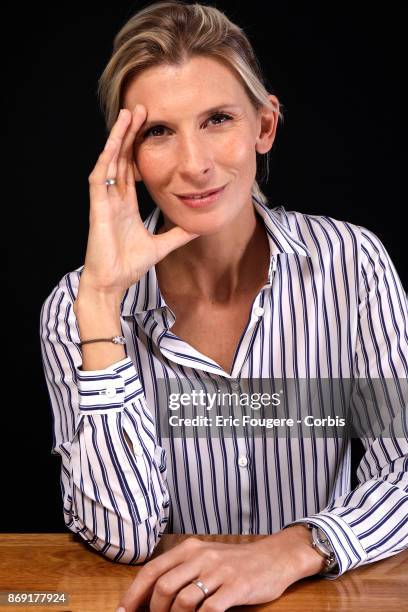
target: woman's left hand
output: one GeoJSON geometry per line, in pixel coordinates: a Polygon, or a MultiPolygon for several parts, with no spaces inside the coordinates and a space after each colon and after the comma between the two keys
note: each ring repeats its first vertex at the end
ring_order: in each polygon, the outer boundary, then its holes
{"type": "Polygon", "coordinates": [[[135,612],[150,599],[150,611],[155,612],[166,612],[193,611],[199,606],[200,612],[210,611],[223,611],[233,606],[258,604],[268,602],[278,598],[291,584],[302,578],[319,572],[322,568],[322,558],[310,545],[309,535],[304,526],[296,525],[255,542],[232,544],[206,542],[194,537],[190,537],[172,549],[149,561],[141,568],[131,586],[122,597],[120,604],[128,612],[135,612]],[[199,587],[190,581],[198,579],[210,590],[207,598],[199,587]]]}

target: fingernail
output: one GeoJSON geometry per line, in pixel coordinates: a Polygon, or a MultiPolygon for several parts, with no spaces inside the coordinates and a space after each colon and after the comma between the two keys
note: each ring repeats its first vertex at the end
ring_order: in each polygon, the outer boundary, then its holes
{"type": "Polygon", "coordinates": [[[117,608],[115,612],[126,612],[125,608],[121,606],[122,607],[117,608]]]}

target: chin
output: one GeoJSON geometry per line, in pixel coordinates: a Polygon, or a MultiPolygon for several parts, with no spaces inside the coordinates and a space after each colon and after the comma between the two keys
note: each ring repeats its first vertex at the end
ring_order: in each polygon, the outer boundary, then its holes
{"type": "Polygon", "coordinates": [[[209,235],[214,234],[222,230],[228,224],[228,220],[225,215],[219,214],[219,212],[211,215],[202,215],[200,219],[197,215],[193,219],[191,214],[183,214],[179,220],[172,221],[189,232],[202,235],[209,235]]]}

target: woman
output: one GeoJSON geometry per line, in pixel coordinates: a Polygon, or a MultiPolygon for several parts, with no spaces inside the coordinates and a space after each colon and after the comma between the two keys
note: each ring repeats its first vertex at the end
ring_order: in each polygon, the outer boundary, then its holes
{"type": "Polygon", "coordinates": [[[407,400],[398,392],[390,405],[388,395],[373,403],[373,386],[363,382],[370,377],[394,379],[397,390],[408,371],[407,300],[396,271],[379,239],[365,228],[334,219],[269,208],[256,180],[257,158],[271,151],[281,113],[278,98],[266,91],[255,56],[245,34],[215,7],[168,2],[150,5],[132,17],[116,36],[113,54],[100,80],[100,92],[110,136],[90,176],[90,228],[84,266],[65,275],[43,305],[41,316],[42,353],[54,418],[54,452],[62,457],[61,481],[66,525],[109,559],[131,565],[147,561],[121,602],[127,610],[135,610],[149,596],[151,610],[226,609],[234,605],[262,603],[278,598],[291,583],[316,573],[332,580],[352,568],[395,554],[408,545],[408,534],[404,519],[408,500],[405,467],[408,442],[403,435],[407,400]],[[357,380],[347,408],[360,430],[366,452],[358,469],[359,487],[350,491],[350,437],[346,435],[304,437],[253,435],[176,435],[169,426],[169,384],[212,390],[221,384],[236,390],[244,380],[289,379],[357,380]],[[202,542],[193,537],[153,560],[148,560],[165,529],[178,533],[258,533],[267,536],[259,542],[236,545],[202,542]],[[140,217],[134,182],[143,181],[157,206],[143,224],[140,217]]]}

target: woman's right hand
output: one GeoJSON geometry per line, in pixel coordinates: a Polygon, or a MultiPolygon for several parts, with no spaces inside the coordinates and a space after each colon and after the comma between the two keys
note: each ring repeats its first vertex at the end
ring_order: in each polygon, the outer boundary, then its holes
{"type": "Polygon", "coordinates": [[[126,290],[137,281],[154,265],[169,253],[198,236],[177,226],[164,233],[153,235],[146,229],[140,216],[136,192],[133,153],[133,144],[136,136],[146,117],[146,108],[138,103],[133,112],[123,109],[112,129],[104,149],[89,177],[90,205],[90,224],[84,268],[81,275],[80,287],[102,294],[122,298],[126,290]],[[116,178],[116,185],[107,186],[105,182],[107,178],[116,178]]]}

